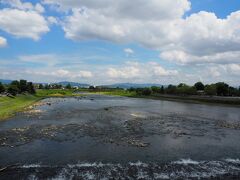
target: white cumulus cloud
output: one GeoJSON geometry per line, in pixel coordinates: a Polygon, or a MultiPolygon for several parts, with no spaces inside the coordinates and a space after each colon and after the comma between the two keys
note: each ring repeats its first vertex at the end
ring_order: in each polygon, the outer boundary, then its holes
{"type": "Polygon", "coordinates": [[[211,62],[218,63],[228,63],[239,62],[240,56],[240,10],[231,14],[225,19],[218,19],[214,13],[204,12],[200,12],[192,15],[183,20],[179,21],[176,25],[176,31],[180,31],[179,32],[178,36],[174,39],[173,44],[166,49],[161,52],[160,57],[167,60],[174,61],[178,63],[186,64],[191,63],[207,63],[211,62]]]}
{"type": "Polygon", "coordinates": [[[10,7],[22,10],[31,10],[36,11],[40,13],[42,13],[46,10],[45,9],[40,3],[36,3],[36,5],[34,5],[30,2],[23,2],[20,0],[0,0],[0,3],[7,5],[11,6],[10,7]]]}
{"type": "Polygon", "coordinates": [[[130,1],[124,0],[120,1],[108,0],[101,1],[93,0],[82,0],[78,1],[70,0],[44,0],[44,3],[52,5],[62,10],[71,11],[66,17],[62,24],[66,37],[75,41],[79,41],[89,39],[97,39],[110,41],[118,43],[136,43],[152,49],[159,50],[162,58],[174,62],[183,64],[194,63],[207,63],[211,62],[218,63],[234,63],[239,58],[240,46],[240,11],[233,12],[227,18],[218,18],[214,13],[203,11],[189,15],[185,19],[183,16],[190,8],[191,4],[189,0],[151,0],[147,1],[143,0],[130,1]]]}
{"type": "Polygon", "coordinates": [[[107,73],[107,74],[109,78],[118,79],[128,80],[137,79],[145,79],[158,78],[160,79],[162,77],[172,77],[178,74],[178,71],[176,70],[170,70],[166,69],[156,62],[141,63],[135,62],[126,62],[123,66],[117,67],[112,67],[108,68],[107,73]]]}
{"type": "Polygon", "coordinates": [[[0,36],[0,48],[3,47],[5,47],[7,44],[7,40],[3,37],[0,36]]]}
{"type": "MultiPolygon", "coordinates": [[[[126,0],[118,1],[111,0],[99,1],[95,0],[89,1],[75,1],[53,0],[45,0],[45,3],[54,4],[64,9],[71,9],[72,13],[66,17],[63,26],[67,38],[77,41],[77,40],[92,39],[98,39],[116,42],[134,42],[139,43],[145,46],[157,48],[169,42],[169,30],[174,24],[176,20],[181,19],[185,12],[190,9],[190,2],[187,0],[177,0],[179,1],[171,0],[147,0],[149,1],[142,0],[130,1],[126,0]]],[[[173,28],[171,32],[174,36],[173,28]]]]}
{"type": "Polygon", "coordinates": [[[16,9],[10,9],[7,8],[0,10],[0,28],[8,33],[21,38],[30,38],[35,40],[39,40],[41,35],[46,33],[51,30],[48,28],[48,23],[44,17],[35,11],[27,11],[16,9]]]}
{"type": "Polygon", "coordinates": [[[129,56],[135,53],[133,49],[129,48],[125,48],[124,51],[127,56],[129,56]]]}

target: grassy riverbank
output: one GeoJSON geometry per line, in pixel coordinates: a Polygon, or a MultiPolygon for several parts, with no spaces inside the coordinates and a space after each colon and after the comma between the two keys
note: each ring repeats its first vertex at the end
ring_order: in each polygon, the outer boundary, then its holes
{"type": "Polygon", "coordinates": [[[9,118],[13,116],[18,112],[24,111],[27,107],[42,99],[50,97],[65,97],[80,96],[80,94],[74,94],[74,90],[37,90],[36,94],[34,95],[27,94],[23,95],[23,94],[15,96],[16,97],[11,97],[3,96],[5,97],[0,97],[0,120],[3,120],[9,118]]]}
{"type": "MultiPolygon", "coordinates": [[[[18,112],[22,111],[27,107],[36,102],[42,99],[50,97],[64,97],[83,96],[80,94],[76,94],[74,90],[37,90],[36,94],[34,95],[28,95],[30,94],[22,95],[18,95],[15,97],[0,97],[0,120],[6,119],[13,116],[18,112]]],[[[160,100],[177,101],[183,102],[198,103],[207,103],[216,104],[231,105],[240,106],[240,99],[238,98],[213,97],[199,96],[181,96],[167,95],[155,94],[148,96],[137,95],[135,91],[131,92],[124,90],[113,90],[113,91],[91,92],[90,90],[90,93],[95,93],[99,94],[117,96],[121,96],[137,98],[144,98],[160,100]]]]}
{"type": "Polygon", "coordinates": [[[150,96],[138,96],[141,98],[146,98],[160,100],[175,101],[189,103],[197,103],[208,104],[223,105],[240,106],[240,99],[231,98],[219,97],[195,96],[184,96],[166,95],[152,95],[150,96]]]}
{"type": "Polygon", "coordinates": [[[133,97],[138,97],[136,93],[137,92],[131,92],[123,90],[115,90],[113,91],[108,91],[98,92],[96,93],[106,95],[114,96],[118,96],[133,97]]]}
{"type": "Polygon", "coordinates": [[[44,97],[42,98],[51,97],[65,97],[74,96],[78,96],[78,94],[74,94],[74,90],[68,90],[54,89],[44,90],[46,89],[42,90],[37,90],[36,92],[36,96],[39,97],[44,97]]]}
{"type": "Polygon", "coordinates": [[[15,97],[0,97],[0,120],[4,120],[5,119],[13,116],[18,112],[23,111],[25,108],[38,101],[42,98],[40,97],[39,97],[31,95],[19,95],[15,97]]]}

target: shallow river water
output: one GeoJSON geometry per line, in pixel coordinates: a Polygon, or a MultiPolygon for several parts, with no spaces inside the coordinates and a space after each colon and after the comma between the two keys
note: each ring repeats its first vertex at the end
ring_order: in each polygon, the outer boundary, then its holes
{"type": "Polygon", "coordinates": [[[95,95],[90,95],[85,97],[67,98],[51,98],[41,101],[39,105],[26,112],[17,114],[17,116],[6,121],[0,122],[0,179],[200,179],[227,179],[240,178],[240,107],[206,105],[166,101],[95,95]]]}

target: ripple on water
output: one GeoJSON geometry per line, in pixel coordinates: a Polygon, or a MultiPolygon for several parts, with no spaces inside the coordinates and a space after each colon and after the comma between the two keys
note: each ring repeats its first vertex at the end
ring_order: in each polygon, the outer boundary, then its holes
{"type": "Polygon", "coordinates": [[[216,179],[220,177],[226,179],[230,179],[240,177],[240,159],[227,159],[220,161],[196,161],[189,159],[182,159],[180,160],[165,164],[137,162],[132,162],[125,164],[116,164],[96,162],[94,163],[87,163],[70,164],[63,166],[50,166],[38,164],[34,164],[17,166],[13,166],[6,169],[2,172],[2,177],[5,178],[11,177],[13,180],[15,176],[21,179],[76,179],[74,178],[82,179],[112,179],[110,178],[129,179],[183,179],[181,178],[196,179],[202,178],[207,179],[216,179]],[[14,172],[18,172],[17,174],[14,172]]]}

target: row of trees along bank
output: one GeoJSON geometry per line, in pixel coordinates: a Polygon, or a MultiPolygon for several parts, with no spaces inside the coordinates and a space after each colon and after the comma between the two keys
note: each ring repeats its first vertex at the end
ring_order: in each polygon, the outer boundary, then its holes
{"type": "Polygon", "coordinates": [[[182,83],[176,86],[174,85],[162,86],[160,87],[154,86],[150,88],[133,88],[127,89],[132,92],[134,91],[139,95],[144,95],[146,96],[154,94],[161,94],[180,95],[201,95],[220,96],[240,96],[240,86],[239,88],[235,88],[223,82],[217,82],[219,83],[205,85],[201,82],[197,82],[192,86],[182,83]]]}
{"type": "Polygon", "coordinates": [[[26,93],[35,94],[35,90],[34,86],[32,82],[28,82],[25,80],[19,80],[21,81],[14,80],[16,81],[12,81],[9,85],[3,85],[0,81],[0,93],[4,93],[13,95],[14,96],[18,95],[16,94],[21,94],[26,93]]]}
{"type": "Polygon", "coordinates": [[[48,84],[42,85],[44,84],[38,84],[38,87],[36,88],[40,89],[44,89],[48,90],[49,89],[72,89],[75,87],[72,87],[70,83],[68,84],[65,86],[64,86],[60,84],[48,84]]]}

